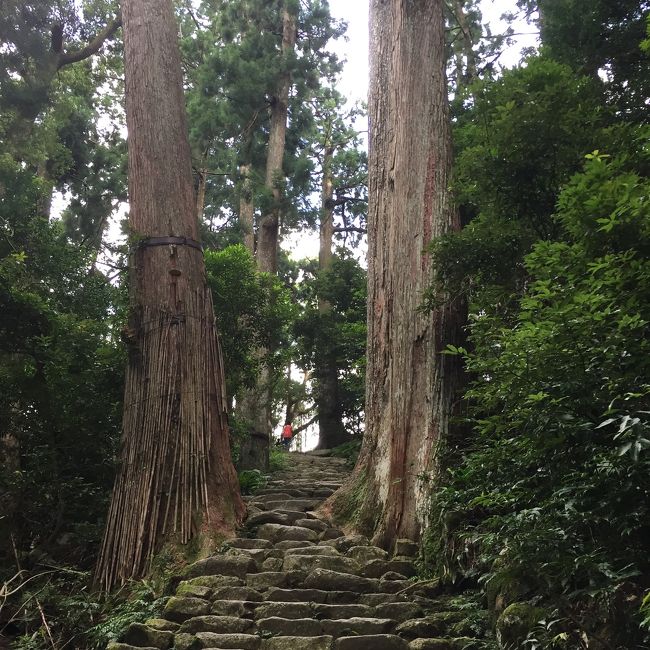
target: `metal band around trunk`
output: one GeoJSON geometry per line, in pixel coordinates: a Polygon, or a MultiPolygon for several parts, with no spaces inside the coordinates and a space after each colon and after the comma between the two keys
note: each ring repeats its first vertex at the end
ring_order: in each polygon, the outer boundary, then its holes
{"type": "Polygon", "coordinates": [[[202,252],[203,248],[199,242],[190,238],[184,237],[149,237],[138,242],[137,248],[142,248],[154,246],[173,245],[182,245],[194,248],[202,252]]]}

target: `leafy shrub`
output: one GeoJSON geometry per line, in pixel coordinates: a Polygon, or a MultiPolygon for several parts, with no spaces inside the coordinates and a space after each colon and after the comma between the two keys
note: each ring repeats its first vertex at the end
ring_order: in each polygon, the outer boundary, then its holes
{"type": "Polygon", "coordinates": [[[163,591],[164,580],[159,584],[148,581],[132,581],[113,594],[104,595],[93,592],[89,587],[91,574],[68,567],[45,568],[41,567],[34,570],[31,574],[23,573],[15,580],[4,585],[12,593],[11,597],[0,602],[0,615],[24,632],[14,640],[12,647],[22,650],[44,650],[53,648],[74,647],[90,650],[101,650],[131,623],[140,622],[160,615],[166,601],[163,591]]]}
{"type": "Polygon", "coordinates": [[[528,280],[515,310],[506,317],[498,306],[483,303],[473,309],[470,324],[470,353],[463,351],[472,381],[467,394],[474,434],[464,448],[447,450],[463,460],[449,471],[448,483],[435,495],[433,510],[436,531],[427,544],[427,560],[451,581],[461,576],[474,576],[497,592],[550,602],[555,608],[553,635],[564,634],[562,647],[577,648],[580,638],[605,637],[628,648],[642,642],[639,609],[650,566],[650,380],[650,263],[647,252],[650,241],[650,181],[623,158],[612,160],[595,152],[586,163],[584,172],[575,176],[560,196],[557,219],[564,229],[566,241],[539,241],[524,261],[528,280]]]}
{"type": "Polygon", "coordinates": [[[286,468],[288,464],[288,459],[286,454],[279,448],[275,446],[271,446],[269,452],[269,466],[271,472],[275,472],[280,471],[286,468]]]}
{"type": "Polygon", "coordinates": [[[242,494],[252,494],[259,489],[265,486],[267,482],[267,478],[263,475],[261,471],[257,469],[245,470],[239,472],[239,483],[242,494]]]}

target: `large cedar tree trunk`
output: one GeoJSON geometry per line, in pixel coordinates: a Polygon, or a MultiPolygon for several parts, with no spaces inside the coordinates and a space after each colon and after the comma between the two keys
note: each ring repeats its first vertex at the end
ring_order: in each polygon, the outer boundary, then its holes
{"type": "MultiPolygon", "coordinates": [[[[260,221],[257,235],[256,258],[258,271],[275,274],[277,271],[279,230],[282,193],[279,181],[284,178],[283,165],[286,137],[289,95],[291,84],[291,73],[288,66],[279,78],[276,93],[271,99],[270,127],[268,144],[265,182],[273,197],[273,204],[268,213],[263,215],[260,221]]],[[[249,426],[250,436],[242,445],[240,460],[240,469],[266,469],[268,465],[269,448],[271,432],[271,374],[263,359],[269,354],[267,350],[260,349],[255,352],[262,361],[259,375],[255,387],[245,392],[241,401],[240,413],[249,426]]],[[[282,53],[285,66],[295,48],[297,24],[297,17],[285,6],[283,17],[282,53]]]]}
{"type": "MultiPolygon", "coordinates": [[[[325,353],[319,358],[315,372],[316,385],[315,398],[319,429],[318,449],[330,449],[350,440],[343,424],[339,393],[338,369],[333,348],[335,341],[322,341],[322,347],[325,353]]],[[[334,227],[332,159],[334,152],[333,147],[325,146],[323,158],[323,173],[321,197],[321,216],[319,234],[319,273],[325,273],[331,268],[334,227]]],[[[332,309],[328,301],[319,295],[318,300],[318,310],[320,315],[326,318],[332,309]]]]}
{"type": "Polygon", "coordinates": [[[360,458],[349,482],[328,503],[338,517],[347,519],[374,537],[375,542],[387,547],[399,537],[417,539],[425,522],[429,489],[436,478],[438,445],[446,436],[458,374],[455,361],[440,351],[457,339],[460,317],[451,307],[425,312],[420,310],[423,293],[432,280],[432,264],[424,249],[432,238],[459,228],[457,215],[450,204],[448,194],[451,154],[445,62],[442,0],[371,0],[371,43],[368,250],[368,355],[366,398],[366,430],[360,458]]]}
{"type": "Polygon", "coordinates": [[[130,226],[135,246],[131,261],[131,318],[125,334],[129,340],[130,358],[127,366],[121,460],[96,573],[97,583],[107,589],[145,573],[155,552],[166,542],[183,544],[200,535],[202,539],[231,534],[245,512],[230,456],[222,360],[201,250],[190,244],[199,238],[175,19],[171,0],[122,0],[125,53],[126,99],[129,157],[130,226]],[[180,238],[164,245],[147,245],[148,238],[180,238]]]}

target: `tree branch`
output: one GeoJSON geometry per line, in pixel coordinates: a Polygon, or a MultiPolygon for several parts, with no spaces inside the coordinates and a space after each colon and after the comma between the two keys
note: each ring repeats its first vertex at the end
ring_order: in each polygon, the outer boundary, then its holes
{"type": "Polygon", "coordinates": [[[304,424],[298,427],[293,430],[293,435],[294,437],[310,426],[312,424],[318,419],[318,414],[316,414],[309,420],[304,424]]]}
{"type": "Polygon", "coordinates": [[[113,36],[122,24],[121,14],[119,12],[115,19],[110,23],[89,43],[84,47],[76,51],[61,53],[58,61],[57,70],[63,67],[83,60],[97,53],[105,42],[113,36]]]}

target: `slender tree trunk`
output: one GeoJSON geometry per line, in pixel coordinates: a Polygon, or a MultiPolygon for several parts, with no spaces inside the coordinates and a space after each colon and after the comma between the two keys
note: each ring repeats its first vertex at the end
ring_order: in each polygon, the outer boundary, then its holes
{"type": "MultiPolygon", "coordinates": [[[[283,165],[287,126],[289,94],[291,86],[291,73],[289,67],[280,75],[276,93],[271,102],[271,111],[265,182],[273,197],[273,204],[271,210],[261,218],[258,231],[256,253],[258,271],[277,274],[277,264],[280,216],[282,193],[281,184],[284,178],[283,165]]],[[[250,438],[242,446],[240,463],[242,468],[252,468],[265,469],[268,465],[268,451],[271,433],[271,374],[268,366],[262,362],[256,386],[247,392],[243,397],[240,413],[247,422],[251,433],[250,438]]],[[[282,53],[285,65],[287,60],[294,52],[296,39],[297,19],[285,6],[283,13],[283,26],[282,53]]],[[[264,360],[269,354],[268,350],[260,349],[256,351],[258,358],[264,360]]]]}
{"type": "MultiPolygon", "coordinates": [[[[276,93],[272,100],[269,138],[266,171],[266,185],[272,193],[274,201],[271,211],[262,217],[259,230],[257,252],[258,270],[276,274],[280,215],[282,192],[280,185],[284,176],[283,167],[287,125],[289,92],[291,85],[291,73],[288,67],[280,76],[276,93]]],[[[294,52],[296,40],[296,16],[285,7],[283,14],[283,28],[282,53],[285,63],[294,52]]]]}
{"type": "MultiPolygon", "coordinates": [[[[330,269],[332,261],[332,252],[334,229],[334,218],[333,199],[334,185],[332,175],[332,159],[334,152],[332,147],[326,146],[323,157],[323,173],[321,193],[321,215],[319,233],[319,271],[324,272],[330,269]]],[[[328,312],[332,307],[322,297],[318,297],[318,308],[319,312],[324,313],[328,312]]]]}
{"type": "Polygon", "coordinates": [[[138,243],[131,259],[131,318],[125,336],[129,339],[130,357],[127,367],[121,460],[96,573],[96,582],[106,589],[146,573],[154,553],[166,542],[183,544],[196,537],[229,536],[245,514],[230,456],[222,359],[215,326],[211,295],[207,286],[202,252],[195,246],[198,230],[175,19],[171,0],[123,0],[126,86],[126,108],[129,143],[130,228],[138,243]]]}
{"type": "Polygon", "coordinates": [[[239,219],[244,235],[244,243],[246,247],[254,257],[255,251],[254,212],[254,206],[252,194],[252,182],[250,177],[252,164],[248,163],[240,166],[240,172],[242,179],[242,187],[240,197],[239,219]]]}
{"type": "MultiPolygon", "coordinates": [[[[338,372],[333,346],[335,341],[323,341],[321,346],[323,351],[315,371],[316,387],[316,405],[319,427],[318,449],[331,449],[349,440],[349,436],[346,431],[342,421],[342,413],[340,404],[338,372]]],[[[319,270],[322,274],[331,268],[334,227],[333,216],[333,199],[332,158],[334,151],[332,147],[325,147],[323,159],[323,175],[321,197],[321,211],[319,253],[319,270]]],[[[318,300],[318,311],[322,317],[327,317],[332,308],[328,301],[319,295],[318,300]]]]}
{"type": "Polygon", "coordinates": [[[425,313],[419,309],[424,291],[431,283],[433,268],[425,247],[432,238],[459,228],[458,216],[449,204],[448,189],[451,155],[445,61],[442,0],[371,0],[371,58],[368,250],[368,356],[366,402],[366,430],[360,458],[349,482],[328,502],[337,517],[353,519],[359,529],[372,534],[375,542],[387,547],[400,536],[416,539],[425,523],[429,492],[437,474],[439,444],[446,437],[458,373],[454,359],[440,353],[448,343],[455,342],[461,319],[451,307],[425,313]]]}
{"type": "Polygon", "coordinates": [[[465,0],[454,0],[453,9],[462,37],[463,46],[462,50],[465,60],[465,68],[460,67],[460,73],[457,79],[457,83],[459,87],[465,87],[469,85],[477,79],[477,68],[476,55],[474,51],[474,44],[470,27],[467,15],[465,11],[465,0]]]}
{"type": "Polygon", "coordinates": [[[205,208],[205,203],[207,184],[207,170],[197,170],[197,175],[196,204],[196,215],[199,224],[202,220],[205,208]]]}
{"type": "Polygon", "coordinates": [[[47,161],[43,161],[38,164],[36,172],[38,177],[43,181],[46,187],[40,196],[38,202],[37,210],[40,215],[49,219],[51,214],[52,201],[54,188],[53,188],[51,179],[49,177],[47,166],[47,161]]]}

